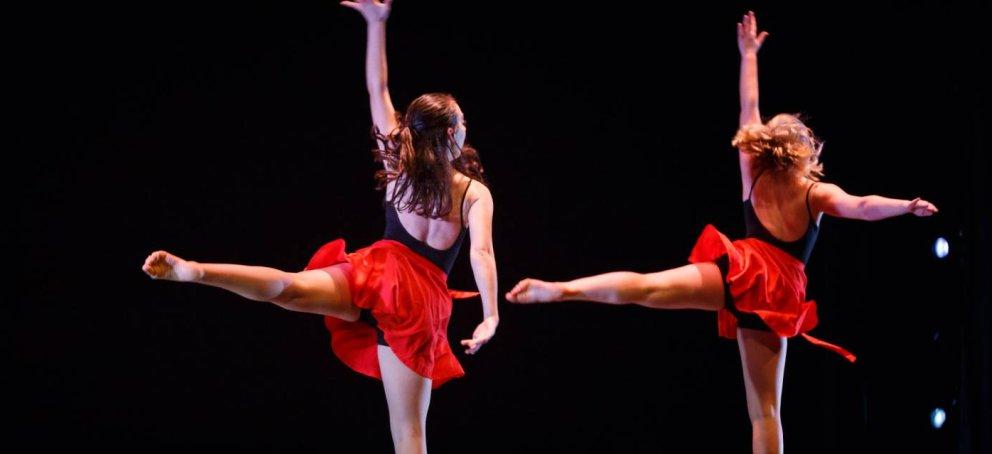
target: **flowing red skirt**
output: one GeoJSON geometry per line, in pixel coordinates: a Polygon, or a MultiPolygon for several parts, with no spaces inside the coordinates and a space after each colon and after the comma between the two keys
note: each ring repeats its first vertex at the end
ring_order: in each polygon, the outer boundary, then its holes
{"type": "MultiPolygon", "coordinates": [[[[420,376],[432,379],[432,387],[436,388],[451,379],[463,376],[464,371],[450,347],[446,332],[451,312],[453,297],[460,298],[474,296],[475,292],[458,292],[447,289],[447,274],[430,261],[398,242],[390,240],[381,240],[367,247],[347,254],[345,240],[337,239],[324,245],[313,255],[306,269],[311,270],[349,262],[352,267],[348,280],[352,303],[359,308],[370,310],[391,349],[404,364],[420,376]]],[[[339,359],[355,371],[381,380],[377,349],[376,331],[372,326],[362,321],[349,322],[325,315],[325,326],[331,334],[331,349],[339,359]]]]}
{"type": "MultiPolygon", "coordinates": [[[[753,238],[731,241],[711,225],[707,225],[698,239],[689,258],[690,263],[712,262],[726,255],[729,263],[726,279],[736,308],[741,312],[752,313],[760,317],[773,332],[782,337],[801,335],[813,344],[837,352],[853,363],[857,359],[854,355],[840,347],[805,334],[818,324],[816,302],[805,300],[807,279],[804,263],[778,248],[760,240],[753,238]]],[[[725,308],[718,311],[718,331],[720,336],[732,339],[736,338],[737,318],[725,308]]]]}

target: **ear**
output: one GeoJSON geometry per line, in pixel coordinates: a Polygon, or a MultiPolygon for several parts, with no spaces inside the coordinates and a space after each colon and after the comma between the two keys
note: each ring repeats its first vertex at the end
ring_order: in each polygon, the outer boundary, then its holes
{"type": "Polygon", "coordinates": [[[451,127],[448,127],[446,130],[449,137],[453,136],[455,129],[451,127]]]}

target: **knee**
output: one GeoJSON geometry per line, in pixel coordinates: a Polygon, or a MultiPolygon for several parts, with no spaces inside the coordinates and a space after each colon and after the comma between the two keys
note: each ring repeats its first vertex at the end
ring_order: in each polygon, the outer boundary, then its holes
{"type": "Polygon", "coordinates": [[[354,306],[351,306],[347,308],[337,312],[333,314],[324,314],[326,315],[330,315],[348,322],[357,322],[360,318],[360,309],[354,306]]]}
{"type": "MultiPolygon", "coordinates": [[[[273,293],[276,295],[268,301],[285,309],[293,311],[338,316],[342,314],[329,313],[330,305],[322,304],[323,296],[319,290],[310,282],[296,275],[292,275],[283,281],[279,289],[273,293]]],[[[358,316],[357,310],[353,318],[357,320],[358,316]]]]}
{"type": "Polygon", "coordinates": [[[271,298],[270,302],[288,310],[331,316],[350,322],[358,321],[361,311],[351,303],[347,291],[342,295],[341,287],[332,282],[330,277],[323,279],[316,279],[312,276],[307,276],[300,273],[290,275],[284,280],[278,290],[272,293],[276,295],[271,298]]]}
{"type": "Polygon", "coordinates": [[[780,421],[780,411],[777,405],[769,404],[762,405],[757,409],[750,411],[749,414],[751,422],[754,427],[767,425],[769,424],[773,424],[777,425],[780,421]]]}
{"type": "Polygon", "coordinates": [[[298,306],[302,303],[305,292],[303,288],[303,284],[299,278],[295,276],[291,276],[281,282],[278,288],[273,291],[274,296],[269,301],[273,303],[288,309],[291,309],[298,306]]]}

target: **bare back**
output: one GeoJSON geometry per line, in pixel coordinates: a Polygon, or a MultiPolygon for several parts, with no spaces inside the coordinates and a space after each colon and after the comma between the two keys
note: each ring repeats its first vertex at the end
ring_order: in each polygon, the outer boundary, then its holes
{"type": "MultiPolygon", "coordinates": [[[[451,248],[458,240],[463,229],[467,224],[468,211],[473,201],[478,198],[473,191],[475,185],[470,185],[472,179],[454,170],[452,173],[451,192],[452,208],[448,214],[442,218],[432,219],[419,215],[414,212],[397,210],[398,217],[403,228],[414,238],[437,250],[446,250],[451,248]]],[[[386,188],[386,194],[392,194],[395,182],[390,182],[386,188]]]]}
{"type": "Polygon", "coordinates": [[[755,214],[762,225],[773,236],[783,242],[793,242],[803,238],[812,220],[818,226],[822,213],[808,209],[807,198],[809,189],[816,182],[789,172],[781,172],[769,170],[756,172],[752,170],[750,174],[755,178],[744,178],[754,190],[749,194],[745,188],[744,201],[750,198],[755,214]]]}

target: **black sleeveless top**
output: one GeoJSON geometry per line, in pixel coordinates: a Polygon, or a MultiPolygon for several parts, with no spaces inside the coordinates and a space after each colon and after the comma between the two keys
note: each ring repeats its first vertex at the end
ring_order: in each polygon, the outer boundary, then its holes
{"type": "Polygon", "coordinates": [[[464,199],[473,180],[470,180],[460,203],[460,218],[461,231],[455,243],[449,248],[445,250],[435,249],[426,243],[415,238],[405,229],[400,221],[396,206],[390,201],[384,200],[383,204],[386,212],[386,224],[383,239],[393,240],[401,243],[436,265],[446,273],[450,273],[468,228],[464,227],[463,215],[464,199]]]}
{"type": "Polygon", "coordinates": [[[759,239],[780,249],[802,262],[807,264],[819,232],[819,226],[815,223],[809,204],[809,196],[812,189],[817,183],[813,183],[808,189],[806,195],[806,204],[809,221],[807,229],[803,236],[795,241],[789,242],[782,241],[774,237],[761,223],[754,210],[751,199],[755,185],[764,172],[763,171],[755,178],[747,198],[744,202],[744,216],[746,227],[746,237],[759,239]]]}

